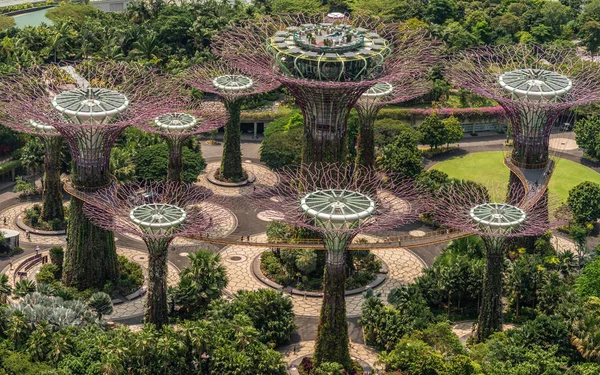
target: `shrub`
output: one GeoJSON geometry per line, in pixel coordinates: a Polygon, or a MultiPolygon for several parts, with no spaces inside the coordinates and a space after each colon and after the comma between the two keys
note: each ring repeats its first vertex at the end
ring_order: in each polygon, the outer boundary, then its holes
{"type": "Polygon", "coordinates": [[[11,27],[15,26],[15,22],[13,17],[8,16],[0,15],[0,31],[5,30],[11,27]]]}
{"type": "Polygon", "coordinates": [[[382,352],[379,357],[382,364],[384,364],[387,371],[395,370],[406,371],[411,375],[429,375],[444,374],[446,368],[443,356],[424,342],[419,340],[408,338],[403,338],[391,352],[382,352]]]}
{"type": "Polygon", "coordinates": [[[64,251],[62,247],[52,247],[49,252],[51,263],[57,265],[59,269],[59,274],[58,279],[62,278],[62,272],[64,255],[64,251]]]}
{"type": "Polygon", "coordinates": [[[59,276],[59,269],[57,265],[50,263],[42,266],[38,273],[36,275],[36,283],[49,284],[57,280],[57,276],[59,276]]]}
{"type": "Polygon", "coordinates": [[[46,13],[46,17],[54,22],[73,20],[75,22],[81,24],[88,17],[93,17],[97,15],[99,11],[94,7],[90,5],[61,2],[59,6],[48,10],[46,13]]]}
{"type": "Polygon", "coordinates": [[[574,287],[580,296],[585,297],[593,296],[600,297],[600,257],[585,265],[583,272],[575,281],[574,287]]]}
{"type": "Polygon", "coordinates": [[[129,294],[135,291],[140,288],[143,283],[144,279],[143,272],[141,266],[134,262],[129,261],[125,256],[118,256],[119,270],[120,271],[119,278],[117,282],[117,287],[125,294],[129,294]]]}

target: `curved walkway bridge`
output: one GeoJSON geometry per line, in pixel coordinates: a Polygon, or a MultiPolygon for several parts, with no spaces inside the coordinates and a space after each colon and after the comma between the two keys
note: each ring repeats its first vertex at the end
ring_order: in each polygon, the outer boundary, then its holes
{"type": "MultiPolygon", "coordinates": [[[[413,248],[447,242],[456,239],[469,236],[471,233],[450,229],[441,229],[429,232],[422,236],[404,235],[373,238],[375,237],[355,239],[348,250],[362,250],[404,248],[413,248]]],[[[512,162],[509,154],[504,159],[504,163],[520,180],[524,188],[524,197],[519,206],[524,207],[531,207],[543,196],[546,190],[555,165],[554,160],[549,160],[548,165],[525,166],[519,167],[512,162]]],[[[232,235],[221,237],[212,237],[208,234],[201,233],[191,239],[219,245],[236,245],[272,248],[290,248],[325,249],[322,239],[299,239],[267,240],[265,236],[258,236],[232,235]]],[[[85,202],[89,200],[88,193],[77,189],[72,185],[69,179],[64,179],[64,188],[67,193],[85,202]]]]}

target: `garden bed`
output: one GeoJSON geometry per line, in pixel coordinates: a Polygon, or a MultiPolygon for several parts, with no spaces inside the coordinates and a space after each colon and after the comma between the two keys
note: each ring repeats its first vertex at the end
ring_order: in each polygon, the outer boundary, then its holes
{"type": "Polygon", "coordinates": [[[53,219],[52,221],[48,222],[41,220],[41,206],[38,204],[34,204],[31,208],[26,210],[22,216],[20,215],[17,219],[17,226],[23,230],[40,235],[60,235],[65,234],[67,223],[66,219],[53,219]]]}
{"type": "Polygon", "coordinates": [[[220,179],[219,173],[221,169],[217,168],[214,173],[211,171],[207,173],[207,177],[208,181],[216,185],[226,187],[237,187],[244,186],[250,183],[253,183],[256,179],[255,175],[251,172],[244,170],[243,172],[245,177],[241,181],[237,182],[228,181],[220,179]]]}

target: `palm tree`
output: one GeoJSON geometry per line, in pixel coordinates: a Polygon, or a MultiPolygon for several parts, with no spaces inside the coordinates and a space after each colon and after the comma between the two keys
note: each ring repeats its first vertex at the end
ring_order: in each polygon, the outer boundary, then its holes
{"type": "Polygon", "coordinates": [[[133,54],[144,57],[145,59],[149,60],[157,58],[157,54],[159,50],[159,43],[157,37],[155,33],[150,33],[133,44],[134,50],[131,50],[133,54]]]}
{"type": "Polygon", "coordinates": [[[7,275],[5,274],[0,274],[0,303],[2,304],[6,304],[8,296],[10,296],[12,292],[12,288],[9,283],[9,279],[7,275]]]}
{"type": "Polygon", "coordinates": [[[34,281],[27,279],[23,279],[16,283],[13,291],[15,296],[18,297],[23,297],[28,294],[36,291],[36,285],[34,281]]]}
{"type": "Polygon", "coordinates": [[[211,301],[220,297],[223,288],[225,288],[228,282],[224,266],[220,262],[220,255],[207,251],[202,250],[189,255],[191,266],[182,270],[180,282],[175,292],[176,301],[181,305],[184,313],[203,312],[211,301]]]}

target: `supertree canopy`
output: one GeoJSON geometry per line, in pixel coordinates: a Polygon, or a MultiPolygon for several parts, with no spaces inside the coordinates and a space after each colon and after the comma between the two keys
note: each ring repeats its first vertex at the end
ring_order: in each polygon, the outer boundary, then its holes
{"type": "Polygon", "coordinates": [[[243,101],[251,96],[274,90],[281,84],[272,77],[243,72],[234,66],[221,63],[207,63],[192,68],[185,73],[183,79],[189,85],[201,91],[218,95],[224,103],[229,115],[229,120],[225,126],[223,145],[223,155],[217,179],[229,182],[239,182],[245,179],[246,175],[243,170],[240,142],[241,131],[240,126],[240,114],[243,101]]]}
{"type": "Polygon", "coordinates": [[[356,102],[355,106],[360,122],[359,132],[357,140],[357,151],[356,164],[362,165],[368,167],[374,167],[375,161],[375,133],[374,124],[379,110],[386,105],[398,103],[410,100],[424,95],[431,90],[432,85],[428,80],[414,76],[406,75],[389,82],[378,82],[361,95],[360,99],[356,102]]]}
{"type": "MultiPolygon", "coordinates": [[[[11,122],[31,122],[56,129],[68,142],[74,162],[74,171],[71,182],[77,189],[91,191],[109,185],[112,181],[109,168],[110,151],[116,139],[125,127],[150,120],[168,111],[170,107],[169,92],[171,86],[169,82],[151,70],[136,65],[123,63],[101,63],[83,62],[76,65],[61,66],[57,65],[41,66],[3,77],[0,81],[0,91],[11,92],[11,98],[3,108],[11,122]]],[[[108,280],[114,279],[119,275],[113,234],[92,224],[83,213],[83,202],[73,196],[70,204],[67,231],[67,246],[64,263],[63,281],[68,285],[83,289],[95,286],[102,286],[108,280]]]]}
{"type": "Polygon", "coordinates": [[[293,225],[304,227],[319,233],[323,239],[326,250],[326,264],[324,277],[323,300],[317,334],[314,358],[317,367],[321,362],[338,362],[347,369],[351,368],[351,360],[349,354],[345,299],[345,283],[346,277],[344,265],[348,247],[359,232],[366,231],[374,231],[393,228],[414,220],[418,217],[422,205],[420,196],[411,181],[384,182],[381,175],[376,174],[372,169],[347,167],[337,164],[326,164],[316,163],[282,170],[278,173],[280,182],[271,187],[256,193],[254,197],[257,205],[275,213],[275,219],[293,225]]]}
{"type": "MultiPolygon", "coordinates": [[[[544,204],[535,204],[526,200],[517,201],[494,198],[504,195],[507,186],[494,185],[490,188],[471,182],[457,182],[442,188],[434,201],[434,217],[437,222],[447,227],[478,235],[483,239],[486,250],[486,264],[483,284],[483,292],[476,337],[478,341],[484,340],[494,332],[502,330],[502,280],[505,251],[508,239],[540,235],[550,229],[566,223],[566,217],[557,210],[558,205],[546,195],[541,198],[544,204]],[[549,202],[550,212],[547,207],[549,202]]],[[[521,189],[517,184],[512,184],[509,189],[521,189]]],[[[504,196],[515,197],[510,191],[504,196]]]]}
{"type": "Polygon", "coordinates": [[[513,46],[490,46],[472,49],[458,53],[448,64],[447,73],[454,83],[479,95],[497,101],[504,109],[512,125],[514,146],[511,158],[512,163],[521,168],[542,169],[548,161],[549,138],[552,127],[561,113],[573,106],[600,101],[600,86],[597,78],[600,71],[598,64],[584,60],[577,56],[574,49],[520,44],[513,46]]]}
{"type": "Polygon", "coordinates": [[[411,30],[399,24],[383,22],[379,19],[333,15],[301,15],[265,17],[229,27],[214,38],[213,47],[219,55],[244,70],[276,79],[289,90],[302,110],[305,124],[303,158],[304,163],[324,161],[345,161],[346,149],[346,128],[349,111],[361,95],[377,82],[388,82],[400,76],[410,75],[427,70],[437,59],[437,43],[429,39],[423,30],[411,30]]]}
{"type": "Polygon", "coordinates": [[[195,135],[212,131],[221,127],[227,122],[228,117],[225,111],[221,111],[212,107],[199,105],[195,108],[182,109],[180,112],[174,112],[161,115],[156,118],[150,124],[138,124],[138,127],[146,131],[158,134],[166,140],[169,148],[169,158],[167,176],[167,181],[182,182],[183,163],[182,158],[182,148],[186,140],[195,135]]]}
{"type": "Polygon", "coordinates": [[[220,218],[207,215],[201,206],[211,200],[212,193],[207,189],[190,184],[184,184],[177,182],[161,182],[121,185],[113,185],[89,195],[84,206],[85,214],[97,225],[105,230],[131,234],[142,237],[149,252],[147,307],[145,314],[145,321],[160,327],[168,322],[167,289],[167,261],[168,249],[172,241],[177,237],[197,235],[208,231],[219,223],[220,218]]]}

